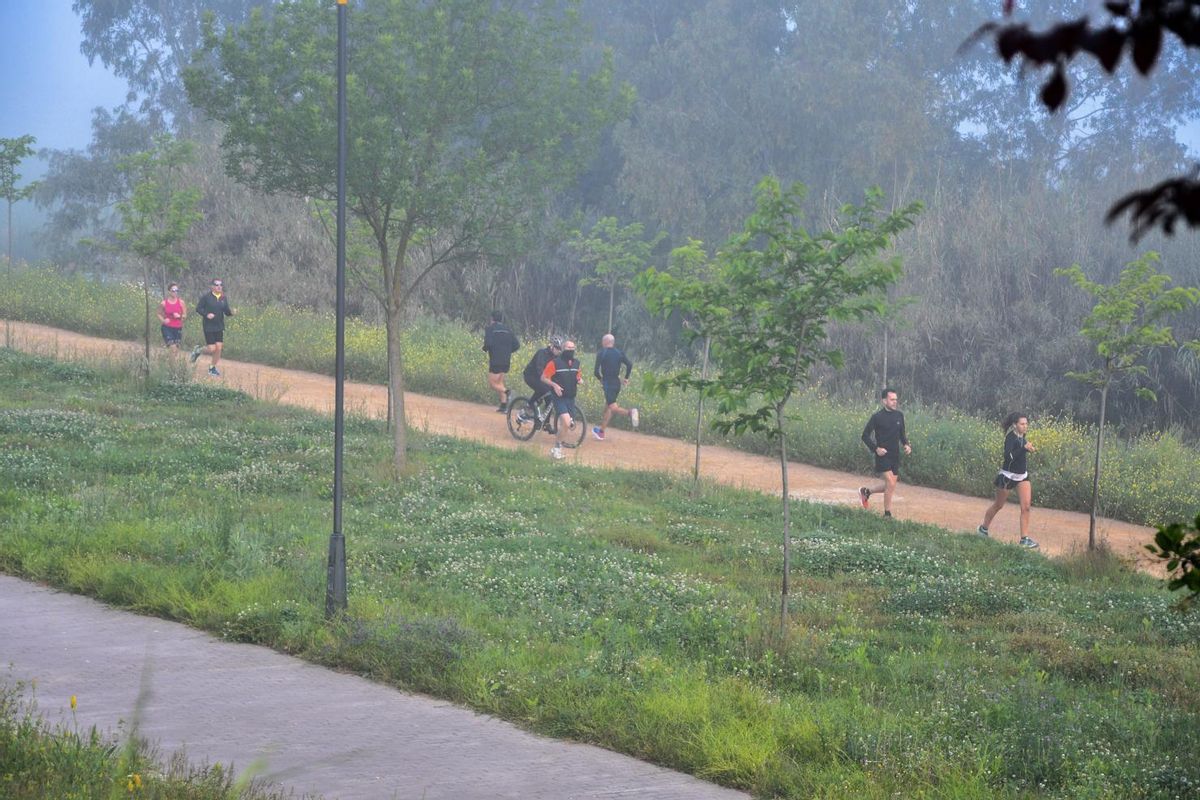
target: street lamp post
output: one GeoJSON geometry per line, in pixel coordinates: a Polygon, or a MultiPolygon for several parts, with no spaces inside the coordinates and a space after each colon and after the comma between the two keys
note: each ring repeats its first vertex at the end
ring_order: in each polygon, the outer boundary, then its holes
{"type": "Polygon", "coordinates": [[[337,65],[337,110],[338,122],[336,251],[336,327],[334,443],[333,529],[329,544],[325,617],[330,618],[347,608],[346,564],[345,543],[342,527],[345,354],[345,313],[346,169],[347,149],[346,126],[346,28],[347,0],[337,0],[338,8],[337,65]]]}

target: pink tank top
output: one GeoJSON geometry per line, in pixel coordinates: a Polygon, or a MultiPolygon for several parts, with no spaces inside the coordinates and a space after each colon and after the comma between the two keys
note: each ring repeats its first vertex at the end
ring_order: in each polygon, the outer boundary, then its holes
{"type": "Polygon", "coordinates": [[[183,328],[183,320],[174,316],[177,313],[182,315],[184,308],[184,304],[182,300],[172,300],[166,299],[162,302],[163,314],[167,321],[166,326],[172,328],[183,328]]]}

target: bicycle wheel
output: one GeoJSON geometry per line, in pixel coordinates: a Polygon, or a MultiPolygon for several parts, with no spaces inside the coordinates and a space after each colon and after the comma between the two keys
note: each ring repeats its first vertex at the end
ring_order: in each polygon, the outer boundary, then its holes
{"type": "MultiPolygon", "coordinates": [[[[568,429],[561,430],[560,435],[562,446],[570,448],[577,448],[584,440],[587,430],[587,424],[583,411],[573,401],[570,406],[570,413],[572,420],[572,426],[568,429]]],[[[556,426],[558,422],[556,414],[556,426]]]]}
{"type": "Polygon", "coordinates": [[[538,428],[536,410],[528,398],[517,398],[512,401],[506,413],[507,425],[512,436],[519,441],[527,441],[533,438],[538,428]]]}

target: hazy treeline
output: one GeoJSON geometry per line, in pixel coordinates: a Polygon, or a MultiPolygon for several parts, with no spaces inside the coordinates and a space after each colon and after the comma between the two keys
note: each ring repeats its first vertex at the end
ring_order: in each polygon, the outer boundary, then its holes
{"type": "MultiPolygon", "coordinates": [[[[692,236],[716,250],[750,212],[753,187],[764,174],[807,184],[813,225],[831,218],[831,210],[878,184],[895,205],[921,199],[928,209],[898,246],[907,268],[886,327],[840,329],[835,341],[848,355],[846,370],[822,377],[830,391],[862,398],[885,381],[929,403],[1000,413],[1012,408],[1093,418],[1094,400],[1063,373],[1084,367],[1089,351],[1076,333],[1089,301],[1052,272],[1078,262],[1094,279],[1109,280],[1146,248],[1163,253],[1162,269],[1180,283],[1200,284],[1194,237],[1150,237],[1134,250],[1124,229],[1103,227],[1103,211],[1121,193],[1185,168],[1186,152],[1176,133],[1199,105],[1200,67],[1172,51],[1150,83],[1082,68],[1073,73],[1072,107],[1052,118],[1035,105],[1038,82],[1013,74],[982,44],[957,52],[970,33],[999,10],[995,0],[825,0],[582,0],[577,10],[594,46],[578,54],[585,68],[611,49],[619,76],[638,92],[633,114],[608,132],[591,166],[569,190],[558,195],[534,237],[478,262],[453,265],[430,276],[417,301],[423,312],[481,322],[497,306],[525,331],[563,330],[589,341],[605,333],[608,292],[580,282],[589,272],[563,243],[604,216],[645,225],[647,238],[664,231],[657,259],[692,236]]],[[[244,0],[107,3],[77,0],[85,34],[84,51],[128,79],[135,96],[125,109],[96,110],[93,142],[85,152],[54,152],[38,200],[51,213],[43,241],[48,256],[66,268],[121,274],[120,261],[79,240],[104,237],[114,201],[128,189],[115,165],[121,157],[146,148],[154,132],[168,127],[199,145],[190,177],[204,190],[204,218],[186,247],[195,288],[210,274],[223,274],[242,303],[274,301],[321,310],[333,305],[331,209],[297,198],[264,196],[231,182],[221,171],[217,130],[188,105],[179,75],[199,43],[203,12],[212,11],[220,24],[239,24],[256,6],[271,14],[271,3],[244,0]]],[[[1170,425],[1200,432],[1200,366],[1194,357],[1164,352],[1151,367],[1157,407],[1118,391],[1114,412],[1131,429],[1170,425]]],[[[623,288],[617,294],[615,333],[637,359],[687,357],[676,323],[650,320],[636,295],[623,288]]],[[[352,311],[374,318],[371,259],[352,250],[352,311]]],[[[1050,0],[1036,10],[1047,18],[1074,14],[1087,4],[1050,0]]],[[[532,13],[556,13],[571,3],[508,0],[532,13]]],[[[1180,339],[1197,335],[1200,316],[1193,314],[1180,325],[1180,339]]]]}

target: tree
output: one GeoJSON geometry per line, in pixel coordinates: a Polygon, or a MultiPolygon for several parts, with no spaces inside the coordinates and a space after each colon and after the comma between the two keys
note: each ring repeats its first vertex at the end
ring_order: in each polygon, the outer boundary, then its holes
{"type": "Polygon", "coordinates": [[[604,217],[597,221],[586,237],[578,230],[568,244],[582,263],[593,265],[593,277],[581,279],[581,285],[600,285],[608,290],[608,321],[606,331],[612,333],[616,288],[628,286],[636,275],[645,269],[655,248],[666,234],[660,232],[650,242],[643,239],[644,229],[642,223],[633,223],[620,228],[615,217],[604,217]]]}
{"type": "Polygon", "coordinates": [[[270,0],[132,0],[74,0],[72,8],[80,17],[82,37],[81,51],[91,62],[98,59],[114,73],[128,82],[132,100],[137,94],[142,97],[141,112],[158,117],[168,116],[178,122],[190,115],[193,109],[188,105],[182,82],[182,74],[202,42],[204,18],[209,14],[231,24],[245,20],[252,8],[270,6],[270,0]]]}
{"type": "Polygon", "coordinates": [[[30,184],[18,189],[17,184],[22,177],[17,170],[23,160],[34,154],[32,146],[36,141],[35,136],[28,135],[12,138],[0,138],[0,192],[7,202],[7,263],[12,264],[12,205],[30,196],[36,189],[36,184],[30,184]]]}
{"type": "Polygon", "coordinates": [[[784,192],[776,179],[765,178],[756,190],[756,209],[718,255],[719,268],[711,283],[649,270],[638,279],[638,287],[655,313],[682,312],[695,321],[693,335],[710,337],[718,374],[704,379],[687,370],[658,382],[661,387],[695,388],[717,401],[717,415],[712,427],[723,432],[762,431],[778,443],[782,479],[783,521],[783,567],[780,626],[786,631],[789,586],[791,525],[787,441],[784,426],[788,401],[818,363],[840,367],[842,354],[828,345],[827,328],[832,321],[862,320],[882,312],[881,291],[900,278],[900,259],[881,260],[875,256],[911,225],[921,205],[913,203],[885,216],[880,210],[878,189],[868,193],[863,206],[844,205],[831,228],[813,236],[799,224],[805,188],[797,183],[784,192]]]}
{"type": "Polygon", "coordinates": [[[1188,593],[1183,602],[1184,606],[1192,605],[1200,595],[1200,515],[1198,515],[1189,528],[1178,522],[1158,527],[1154,544],[1146,546],[1147,550],[1165,562],[1169,574],[1180,573],[1168,582],[1168,589],[1175,591],[1182,588],[1188,589],[1188,593]]]}
{"type": "MultiPolygon", "coordinates": [[[[1147,371],[1142,359],[1153,349],[1177,345],[1171,328],[1161,323],[1170,316],[1200,303],[1200,289],[1188,287],[1166,288],[1171,278],[1156,271],[1155,264],[1159,261],[1157,253],[1149,252],[1125,267],[1116,283],[1108,285],[1090,281],[1078,265],[1056,271],[1096,300],[1094,307],[1084,320],[1080,334],[1092,343],[1102,363],[1087,372],[1072,372],[1067,375],[1100,390],[1100,399],[1087,549],[1094,551],[1100,471],[1107,400],[1110,389],[1120,381],[1135,379],[1147,371]]],[[[1136,389],[1139,396],[1154,400],[1154,392],[1145,387],[1136,389]]],[[[1184,346],[1200,350],[1200,341],[1191,341],[1184,346]]]]}
{"type": "MultiPolygon", "coordinates": [[[[1108,75],[1115,75],[1126,52],[1136,72],[1147,77],[1161,61],[1165,37],[1173,36],[1186,48],[1200,48],[1200,0],[1113,0],[1104,4],[1109,17],[1106,23],[1095,26],[1087,15],[1053,25],[1041,32],[1034,31],[1027,22],[985,23],[968,42],[987,35],[993,37],[999,56],[1006,64],[1018,59],[1036,68],[1050,67],[1050,74],[1043,85],[1038,99],[1051,112],[1063,108],[1071,93],[1066,68],[1080,54],[1092,55],[1108,75]]],[[[1128,212],[1131,222],[1131,237],[1135,242],[1149,230],[1160,228],[1169,236],[1181,220],[1191,227],[1200,226],[1200,168],[1188,174],[1163,181],[1148,189],[1132,192],[1114,202],[1105,219],[1110,223],[1128,212]]],[[[1003,11],[1006,17],[1013,15],[1013,0],[1004,0],[1003,11]]],[[[1144,120],[1134,120],[1140,127],[1144,120]]]]}
{"type": "Polygon", "coordinates": [[[133,178],[132,196],[117,205],[123,223],[116,234],[117,240],[138,257],[142,267],[145,308],[144,342],[145,346],[144,373],[149,375],[151,315],[150,290],[154,266],[161,272],[160,286],[165,289],[167,268],[179,271],[186,269],[187,263],[177,250],[191,228],[202,217],[197,208],[200,198],[199,188],[180,186],[179,169],[193,158],[191,142],[177,140],[167,135],[159,135],[150,149],[122,161],[121,168],[133,178]]]}
{"type": "MultiPolygon", "coordinates": [[[[350,19],[348,95],[350,141],[347,186],[349,210],[369,227],[376,246],[385,299],[395,467],[401,470],[406,460],[401,332],[411,298],[429,273],[448,264],[475,261],[488,242],[528,223],[553,188],[563,185],[587,162],[601,129],[626,113],[633,98],[613,88],[610,63],[602,63],[589,78],[563,68],[579,45],[574,13],[555,12],[556,4],[538,4],[538,14],[528,16],[487,0],[382,0],[357,7],[350,19]]],[[[194,104],[228,126],[224,139],[227,170],[240,180],[264,190],[331,199],[335,196],[334,12],[327,2],[300,0],[275,8],[270,19],[256,11],[245,26],[206,35],[205,53],[216,57],[189,71],[184,80],[194,104]]]]}

